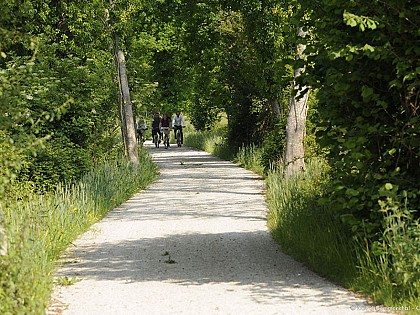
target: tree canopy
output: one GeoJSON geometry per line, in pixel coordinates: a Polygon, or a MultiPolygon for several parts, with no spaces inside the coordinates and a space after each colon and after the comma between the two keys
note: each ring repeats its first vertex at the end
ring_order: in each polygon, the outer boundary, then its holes
{"type": "Polygon", "coordinates": [[[101,158],[111,142],[117,147],[114,134],[118,131],[117,84],[113,58],[114,34],[119,35],[119,44],[126,53],[128,75],[135,115],[143,116],[152,111],[170,112],[180,110],[186,112],[196,129],[210,129],[221,113],[226,113],[229,123],[228,139],[233,145],[262,144],[269,134],[277,134],[280,143],[284,133],[284,117],[287,113],[292,90],[293,70],[305,63],[307,68],[298,82],[317,92],[308,109],[317,114],[308,122],[314,126],[317,146],[329,150],[329,160],[337,172],[331,200],[343,210],[359,217],[369,217],[377,207],[371,199],[384,184],[391,183],[401,191],[410,191],[409,199],[417,200],[419,170],[418,103],[419,85],[417,8],[413,1],[376,1],[364,3],[339,0],[331,1],[216,1],[146,1],[132,0],[79,2],[65,1],[54,2],[37,0],[23,2],[15,0],[2,3],[0,61],[2,169],[2,188],[14,176],[50,187],[61,181],[71,181],[90,169],[101,158]],[[306,45],[305,59],[295,59],[295,49],[299,43],[306,45]],[[304,38],[299,38],[296,31],[300,26],[310,33],[304,38]]]}

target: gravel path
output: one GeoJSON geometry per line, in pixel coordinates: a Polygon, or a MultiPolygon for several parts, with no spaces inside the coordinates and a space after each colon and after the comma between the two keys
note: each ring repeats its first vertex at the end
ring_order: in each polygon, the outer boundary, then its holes
{"type": "Polygon", "coordinates": [[[69,250],[64,264],[56,276],[76,277],[79,281],[69,286],[56,288],[48,314],[91,314],[151,314],[262,314],[383,314],[349,292],[328,282],[281,252],[280,248],[272,239],[266,227],[266,206],[263,194],[264,181],[253,173],[216,158],[204,152],[183,148],[156,149],[147,144],[161,172],[160,178],[146,190],[138,193],[120,207],[113,210],[100,222],[94,225],[90,231],[80,237],[69,250]]]}

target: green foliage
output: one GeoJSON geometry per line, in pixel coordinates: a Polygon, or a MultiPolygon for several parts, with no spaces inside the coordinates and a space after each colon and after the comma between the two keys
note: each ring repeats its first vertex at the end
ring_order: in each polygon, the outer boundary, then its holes
{"type": "Polygon", "coordinates": [[[276,133],[272,133],[267,135],[263,143],[262,153],[261,160],[265,173],[266,172],[279,166],[281,163],[284,152],[284,146],[285,146],[284,142],[285,138],[280,135],[276,133]]]}
{"type": "Polygon", "coordinates": [[[16,178],[19,171],[25,164],[28,155],[36,152],[36,149],[42,146],[48,135],[39,135],[38,123],[52,116],[46,111],[40,111],[35,113],[25,105],[34,99],[33,95],[26,90],[26,87],[32,86],[32,91],[36,97],[43,94],[42,89],[38,88],[38,79],[32,76],[33,68],[33,61],[28,58],[18,58],[7,62],[0,62],[0,147],[2,152],[0,160],[1,169],[0,192],[4,192],[10,181],[16,178]]]}
{"type": "Polygon", "coordinates": [[[405,277],[411,277],[416,284],[417,275],[408,265],[417,265],[417,259],[415,255],[417,238],[414,227],[418,223],[409,223],[419,217],[419,183],[420,143],[417,139],[419,133],[418,96],[419,79],[418,64],[418,28],[415,23],[419,8],[411,1],[396,2],[392,1],[351,2],[338,0],[317,2],[305,1],[301,2],[300,16],[314,36],[306,40],[309,67],[302,78],[308,84],[319,89],[317,94],[319,119],[317,141],[329,154],[328,160],[333,169],[330,182],[327,186],[328,193],[321,198],[321,203],[330,207],[352,231],[355,237],[363,239],[360,243],[365,252],[358,257],[366,276],[373,280],[373,296],[380,301],[390,303],[400,300],[408,300],[419,295],[417,290],[403,281],[405,277]],[[405,209],[410,209],[412,218],[397,222],[394,217],[405,213],[405,209]],[[400,224],[400,235],[390,232],[400,224]],[[384,207],[393,210],[387,216],[383,215],[384,207]],[[392,197],[392,202],[383,200],[387,197],[392,197]],[[407,274],[397,271],[405,269],[407,274]],[[402,249],[403,241],[407,245],[402,249]]]}
{"type": "MultiPolygon", "coordinates": [[[[376,1],[363,5],[351,3],[342,6],[342,1],[325,1],[323,8],[331,13],[327,15],[307,2],[302,6],[311,13],[308,23],[316,35],[315,41],[308,42],[311,55],[307,58],[315,67],[306,73],[306,78],[309,83],[320,88],[318,95],[322,131],[319,134],[321,143],[330,150],[330,159],[336,170],[336,181],[329,198],[333,204],[346,213],[351,213],[361,218],[377,221],[379,208],[375,200],[379,188],[387,182],[394,182],[403,189],[415,192],[418,188],[420,143],[412,138],[418,138],[418,117],[416,101],[412,96],[418,89],[418,75],[413,75],[416,68],[416,35],[411,23],[415,20],[415,13],[409,1],[397,5],[389,2],[383,5],[376,1]]],[[[407,201],[414,205],[419,203],[418,194],[411,194],[407,201]]]]}
{"type": "Polygon", "coordinates": [[[43,150],[40,150],[36,156],[29,159],[27,167],[21,172],[21,178],[27,178],[36,184],[39,189],[48,191],[53,189],[60,183],[70,183],[81,178],[83,174],[87,173],[92,167],[92,162],[91,157],[88,152],[78,145],[71,142],[66,138],[54,138],[48,142],[43,150]]]}
{"type": "Polygon", "coordinates": [[[407,208],[407,192],[399,193],[397,188],[390,183],[386,183],[382,188],[380,193],[382,197],[379,201],[380,211],[383,218],[383,230],[376,240],[372,242],[371,237],[372,226],[367,222],[363,227],[363,233],[358,234],[358,241],[360,245],[359,254],[359,258],[361,273],[360,282],[364,279],[369,278],[374,280],[368,285],[359,284],[365,291],[374,296],[377,301],[384,303],[391,304],[396,301],[403,301],[410,300],[417,303],[420,296],[420,273],[418,267],[420,263],[420,221],[412,215],[417,211],[407,208]]]}
{"type": "Polygon", "coordinates": [[[5,39],[1,44],[0,73],[0,143],[2,148],[8,148],[8,155],[2,155],[1,164],[6,167],[2,169],[0,190],[4,191],[13,179],[22,181],[31,180],[37,183],[42,183],[43,188],[52,188],[61,180],[71,181],[78,178],[93,166],[92,159],[98,162],[100,155],[109,150],[110,146],[103,148],[102,143],[110,143],[109,139],[116,136],[107,130],[116,126],[117,106],[112,109],[111,105],[116,103],[116,87],[112,79],[113,68],[109,65],[112,55],[108,52],[109,44],[108,33],[103,22],[106,14],[105,9],[99,1],[78,4],[70,2],[48,3],[44,1],[25,1],[23,6],[21,2],[12,0],[2,4],[2,16],[0,20],[0,31],[5,39]],[[46,143],[50,138],[52,143],[46,143]]]}
{"type": "MultiPolygon", "coordinates": [[[[363,267],[379,271],[368,276],[380,276],[387,280],[390,299],[418,294],[418,288],[405,285],[410,281],[417,284],[418,277],[412,267],[417,265],[416,247],[420,194],[420,178],[418,29],[417,18],[419,7],[415,1],[356,1],[334,0],[281,2],[272,0],[260,1],[213,1],[200,2],[119,0],[112,8],[104,1],[79,2],[69,1],[50,2],[42,0],[20,1],[2,1],[0,22],[0,199],[24,191],[49,190],[62,181],[69,183],[78,179],[108,156],[115,156],[122,143],[117,138],[117,87],[113,81],[112,34],[119,33],[120,44],[127,53],[127,68],[137,117],[152,111],[171,112],[178,109],[188,114],[194,127],[202,132],[186,134],[186,142],[228,159],[236,158],[239,163],[252,168],[261,163],[266,172],[282,158],[285,138],[283,115],[278,123],[272,115],[270,105],[275,100],[281,104],[281,113],[285,116],[293,70],[300,61],[293,60],[296,43],[306,44],[306,70],[298,79],[317,91],[309,103],[305,158],[327,155],[330,170],[328,180],[310,171],[302,178],[287,182],[280,182],[280,168],[269,178],[285,192],[272,197],[280,202],[272,207],[282,212],[278,233],[283,233],[289,250],[301,258],[309,246],[311,255],[306,262],[316,265],[323,265],[317,252],[330,255],[317,247],[307,235],[295,232],[282,225],[283,219],[298,231],[314,230],[319,244],[331,243],[330,252],[339,254],[330,256],[320,271],[325,272],[336,258],[344,269],[353,258],[342,248],[349,239],[336,229],[348,230],[361,240],[366,253],[358,254],[363,267]],[[228,125],[216,134],[210,132],[222,113],[227,113],[228,125]],[[296,30],[301,26],[311,33],[304,40],[296,38],[296,30]],[[391,233],[391,226],[398,226],[398,233],[391,233]],[[325,222],[326,230],[314,222],[325,222]],[[397,222],[395,215],[404,217],[397,222]]],[[[29,300],[15,296],[17,302],[30,305],[29,300]]],[[[11,285],[6,294],[12,296],[17,292],[11,285]]],[[[27,258],[16,255],[17,262],[27,258]]],[[[333,273],[339,278],[338,271],[332,267],[333,273]]],[[[108,195],[116,192],[105,190],[108,195]]]]}
{"type": "MultiPolygon", "coordinates": [[[[198,3],[160,2],[150,7],[147,1],[143,6],[137,5],[131,8],[129,15],[139,20],[142,28],[133,33],[135,40],[128,39],[135,48],[145,47],[144,42],[150,43],[147,58],[143,59],[148,64],[132,70],[144,77],[145,69],[148,75],[154,81],[153,92],[146,97],[141,96],[140,104],[150,110],[172,111],[180,109],[188,113],[192,123],[197,130],[209,130],[223,111],[229,114],[229,140],[235,147],[261,141],[266,127],[271,128],[270,101],[280,98],[285,87],[289,86],[292,72],[288,63],[293,52],[293,45],[288,44],[282,35],[291,25],[286,21],[291,12],[290,8],[284,8],[274,1],[267,1],[263,6],[243,5],[239,6],[234,2],[221,3],[216,0],[204,3],[198,3]],[[144,30],[148,30],[148,37],[144,35],[144,30]],[[284,50],[291,54],[285,56],[284,50]]],[[[137,89],[139,79],[134,80],[137,89]]]]}
{"type": "Polygon", "coordinates": [[[45,308],[49,299],[52,286],[55,264],[61,253],[79,234],[83,232],[92,224],[103,217],[106,213],[126,200],[135,192],[147,186],[156,177],[157,169],[146,152],[142,151],[140,157],[140,168],[135,168],[125,160],[113,161],[100,165],[92,172],[85,174],[80,181],[69,185],[58,185],[54,193],[39,195],[32,192],[29,186],[16,187],[14,196],[10,193],[3,204],[3,223],[7,240],[7,253],[0,255],[0,314],[41,314],[45,312],[45,308]]]}
{"type": "Polygon", "coordinates": [[[229,160],[233,158],[234,152],[233,147],[229,146],[226,137],[226,128],[222,127],[214,130],[202,131],[197,131],[189,129],[186,129],[184,133],[184,143],[189,146],[208,152],[217,156],[223,159],[229,160]]]}
{"type": "MultiPolygon", "coordinates": [[[[285,122],[280,121],[278,124],[276,129],[270,133],[266,133],[263,141],[261,159],[261,164],[264,169],[265,174],[270,170],[279,167],[282,163],[282,159],[284,152],[286,136],[285,127],[284,129],[285,122]]],[[[281,117],[285,120],[284,116],[281,117]]]]}
{"type": "Polygon", "coordinates": [[[4,194],[5,188],[16,176],[16,174],[22,166],[22,161],[25,156],[24,150],[13,145],[13,143],[9,137],[8,138],[5,131],[0,130],[0,156],[2,157],[0,160],[0,194],[4,194]]]}
{"type": "Polygon", "coordinates": [[[258,174],[263,175],[264,169],[262,166],[262,150],[254,145],[244,146],[240,147],[233,161],[242,167],[250,170],[258,174]]]}

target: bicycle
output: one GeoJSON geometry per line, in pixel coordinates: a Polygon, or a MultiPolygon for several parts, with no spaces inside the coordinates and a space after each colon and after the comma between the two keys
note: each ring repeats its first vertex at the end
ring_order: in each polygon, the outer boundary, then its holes
{"type": "Polygon", "coordinates": [[[164,135],[163,141],[165,149],[167,149],[169,146],[170,129],[169,127],[168,127],[162,127],[161,129],[164,135]]]}
{"type": "Polygon", "coordinates": [[[147,129],[137,129],[136,132],[136,139],[138,144],[140,144],[140,146],[143,146],[144,141],[145,143],[144,132],[147,129]]]}
{"type": "Polygon", "coordinates": [[[181,131],[179,128],[176,133],[177,146],[180,147],[182,146],[181,135],[181,131]]]}
{"type": "Polygon", "coordinates": [[[159,140],[159,135],[157,132],[153,137],[153,141],[155,145],[156,148],[159,148],[160,138],[159,140]]]}
{"type": "Polygon", "coordinates": [[[160,131],[159,127],[152,127],[152,137],[153,143],[154,143],[156,148],[159,148],[162,136],[160,131]]]}

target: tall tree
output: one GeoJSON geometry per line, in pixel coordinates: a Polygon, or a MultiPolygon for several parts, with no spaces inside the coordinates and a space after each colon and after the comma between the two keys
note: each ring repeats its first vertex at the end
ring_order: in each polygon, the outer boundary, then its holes
{"type": "MultiPolygon", "coordinates": [[[[112,35],[115,47],[114,56],[118,76],[119,98],[118,96],[119,102],[122,136],[125,149],[125,153],[131,163],[137,166],[139,163],[136,136],[136,131],[129,86],[126,67],[125,55],[120,46],[120,38],[115,29],[112,35]]],[[[110,7],[113,18],[120,12],[117,12],[115,3],[111,0],[109,0],[110,7]]],[[[112,24],[116,22],[111,20],[106,22],[112,24]]]]}
{"type": "MultiPolygon", "coordinates": [[[[304,141],[306,133],[307,102],[309,94],[308,87],[297,83],[298,78],[300,77],[305,68],[302,64],[296,68],[294,72],[294,79],[292,93],[293,93],[290,99],[290,105],[287,118],[286,129],[286,145],[284,157],[284,173],[285,177],[290,177],[297,172],[305,170],[305,152],[304,141]]],[[[307,45],[302,44],[298,44],[296,50],[296,60],[299,61],[305,60],[303,55],[307,45]]],[[[298,37],[303,38],[308,34],[300,27],[297,32],[298,37]]]]}
{"type": "Polygon", "coordinates": [[[135,165],[139,165],[136,137],[135,122],[133,116],[132,104],[131,101],[125,62],[125,58],[124,54],[118,47],[116,44],[116,57],[118,70],[119,82],[121,96],[120,98],[121,102],[120,106],[122,110],[122,114],[121,116],[122,120],[124,143],[125,143],[126,153],[130,161],[135,165]]]}

